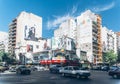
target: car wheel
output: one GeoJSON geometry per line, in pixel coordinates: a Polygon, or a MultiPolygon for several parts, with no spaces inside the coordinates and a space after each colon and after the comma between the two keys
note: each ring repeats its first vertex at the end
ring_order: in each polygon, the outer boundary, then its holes
{"type": "Polygon", "coordinates": [[[21,74],[21,71],[19,70],[18,69],[17,74],[21,74]]]}
{"type": "Polygon", "coordinates": [[[115,78],[119,77],[115,74],[111,77],[115,78]]]}
{"type": "Polygon", "coordinates": [[[78,74],[76,74],[76,78],[79,79],[80,77],[80,75],[78,74]]]}

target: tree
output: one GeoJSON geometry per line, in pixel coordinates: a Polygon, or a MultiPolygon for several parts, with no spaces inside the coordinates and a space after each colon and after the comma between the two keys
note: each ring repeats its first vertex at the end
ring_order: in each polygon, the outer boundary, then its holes
{"type": "Polygon", "coordinates": [[[111,50],[109,51],[105,53],[104,52],[103,58],[104,62],[107,62],[111,64],[115,63],[117,60],[117,54],[115,54],[113,50],[111,50]]]}
{"type": "Polygon", "coordinates": [[[116,61],[120,62],[120,48],[118,51],[118,60],[116,61]]]}
{"type": "Polygon", "coordinates": [[[10,53],[2,52],[1,50],[0,55],[0,62],[7,62],[5,63],[11,64],[15,62],[17,61],[15,60],[13,55],[12,57],[10,53]]]}
{"type": "Polygon", "coordinates": [[[1,51],[0,54],[0,63],[2,60],[2,58],[4,54],[5,53],[1,51]]]}

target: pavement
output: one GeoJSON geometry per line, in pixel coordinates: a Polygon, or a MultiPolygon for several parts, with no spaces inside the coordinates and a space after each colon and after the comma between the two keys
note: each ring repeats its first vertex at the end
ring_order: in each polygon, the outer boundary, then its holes
{"type": "Polygon", "coordinates": [[[11,72],[7,70],[7,71],[2,72],[0,73],[1,75],[4,74],[15,74],[17,72],[11,72]]]}

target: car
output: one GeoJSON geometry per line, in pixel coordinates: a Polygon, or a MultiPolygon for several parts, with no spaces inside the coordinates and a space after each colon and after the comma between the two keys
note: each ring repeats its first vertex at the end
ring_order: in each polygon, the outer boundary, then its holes
{"type": "Polygon", "coordinates": [[[114,78],[120,78],[120,67],[116,67],[118,68],[115,68],[109,71],[108,74],[108,75],[113,77],[114,78]]]}
{"type": "Polygon", "coordinates": [[[60,73],[60,69],[63,67],[60,65],[51,65],[49,69],[50,72],[53,73],[60,73]]]}
{"type": "Polygon", "coordinates": [[[82,70],[80,67],[76,66],[67,66],[63,68],[60,72],[61,72],[62,76],[72,76],[78,78],[78,79],[84,77],[84,78],[88,78],[91,74],[89,70],[82,70]]]}
{"type": "Polygon", "coordinates": [[[45,67],[41,66],[37,65],[39,66],[34,66],[34,68],[38,71],[44,71],[45,69],[45,67]]]}
{"type": "Polygon", "coordinates": [[[102,66],[101,69],[103,71],[109,71],[110,67],[109,69],[109,66],[102,66]]]}
{"type": "Polygon", "coordinates": [[[30,75],[31,73],[30,67],[29,69],[27,66],[23,65],[19,65],[16,69],[16,74],[25,74],[30,75]]]}
{"type": "Polygon", "coordinates": [[[9,67],[7,66],[0,66],[0,72],[3,72],[9,69],[9,67]]]}
{"type": "Polygon", "coordinates": [[[120,67],[116,66],[110,66],[110,70],[114,70],[120,67]]]}
{"type": "Polygon", "coordinates": [[[98,65],[93,65],[91,69],[94,70],[101,70],[101,67],[98,65]]]}
{"type": "Polygon", "coordinates": [[[16,66],[10,66],[9,69],[10,72],[16,72],[16,66]]]}

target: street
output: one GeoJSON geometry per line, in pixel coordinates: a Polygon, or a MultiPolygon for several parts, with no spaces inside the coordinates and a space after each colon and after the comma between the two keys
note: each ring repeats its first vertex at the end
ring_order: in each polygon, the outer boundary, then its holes
{"type": "Polygon", "coordinates": [[[79,83],[84,84],[120,84],[120,79],[113,79],[112,77],[108,76],[107,72],[99,71],[91,71],[91,75],[89,79],[78,79],[71,77],[62,77],[61,74],[53,74],[48,72],[50,71],[35,71],[37,72],[32,72],[31,75],[16,75],[16,73],[15,72],[3,74],[0,74],[0,84],[74,84],[72,83],[77,84],[81,84],[79,83]]]}

